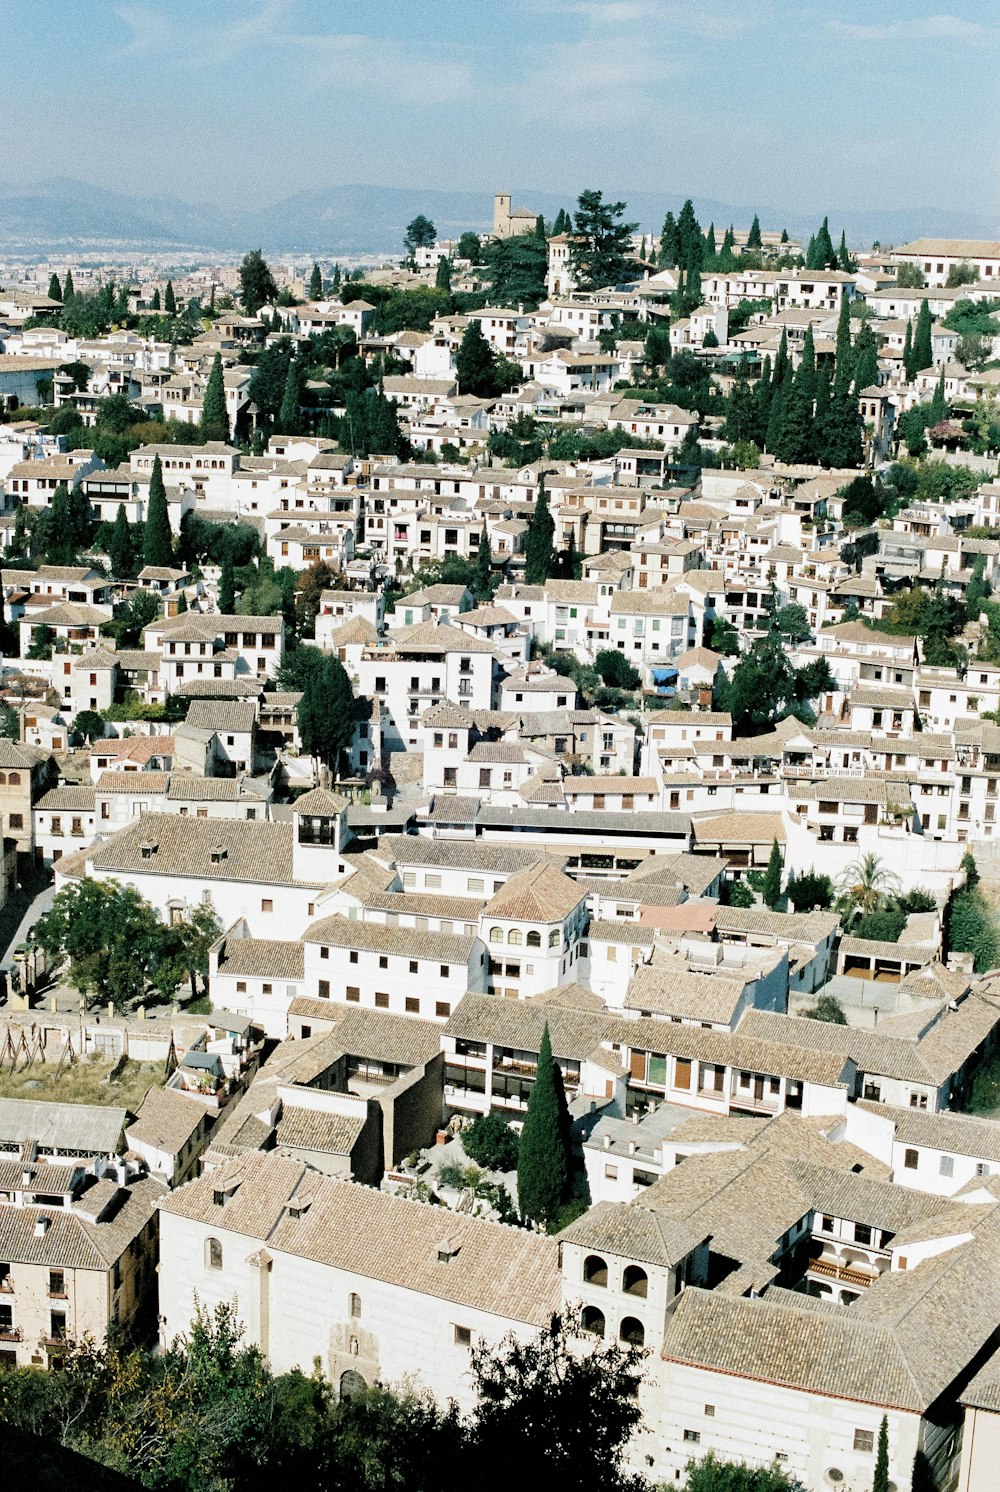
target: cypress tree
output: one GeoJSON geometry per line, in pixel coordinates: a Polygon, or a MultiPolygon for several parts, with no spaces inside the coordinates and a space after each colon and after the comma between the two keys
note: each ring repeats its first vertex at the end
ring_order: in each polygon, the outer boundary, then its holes
{"type": "Polygon", "coordinates": [[[816,372],[813,336],[811,326],[807,330],[799,367],[789,381],[783,421],[773,451],[779,460],[792,464],[809,461],[813,455],[814,434],[813,429],[813,406],[816,389],[816,372]]]}
{"type": "Polygon", "coordinates": [[[158,285],[154,290],[150,303],[150,309],[157,313],[161,311],[161,297],[158,285]]]}
{"type": "Polygon", "coordinates": [[[679,246],[678,228],[672,212],[668,211],[665,218],[660,238],[658,260],[661,267],[672,268],[678,264],[679,246]]]}
{"type": "Polygon", "coordinates": [[[907,381],[912,381],[914,373],[912,338],[912,320],[908,319],[906,327],[902,357],[903,365],[907,381]]]}
{"type": "Polygon", "coordinates": [[[322,298],[323,288],[322,275],[318,263],[313,264],[309,285],[309,297],[311,301],[316,301],[322,298]]]}
{"type": "Polygon", "coordinates": [[[810,237],[805,258],[805,267],[808,269],[816,269],[818,266],[816,260],[817,250],[816,237],[814,235],[810,237]]]}
{"type": "Polygon", "coordinates": [[[543,585],[551,574],[555,559],[553,541],[555,526],[549,507],[544,481],[544,477],[540,477],[537,498],[526,536],[525,563],[525,580],[527,584],[543,585]]]}
{"type": "Polygon", "coordinates": [[[451,286],[451,264],[449,258],[443,257],[438,261],[436,270],[435,285],[436,289],[450,292],[451,286]]]}
{"type": "Polygon", "coordinates": [[[476,599],[481,602],[488,600],[492,592],[491,546],[489,540],[486,522],[484,521],[480,535],[478,549],[476,555],[473,589],[476,599]]]}
{"type": "Polygon", "coordinates": [[[71,537],[71,524],[69,492],[65,483],[59,483],[54,491],[51,506],[46,515],[50,521],[47,527],[48,535],[46,549],[46,557],[49,562],[55,564],[67,564],[74,558],[71,537]]]}
{"type": "Polygon", "coordinates": [[[215,284],[213,283],[211,287],[210,296],[210,300],[208,309],[209,315],[214,315],[216,309],[215,290],[215,284]]]}
{"type": "Polygon", "coordinates": [[[543,242],[546,240],[546,232],[544,218],[543,214],[538,214],[536,218],[535,227],[535,236],[543,242]]]}
{"type": "Polygon", "coordinates": [[[853,269],[853,264],[846,243],[846,233],[843,229],[837,256],[838,264],[837,268],[846,273],[850,273],[853,269]]]}
{"type": "Polygon", "coordinates": [[[775,359],[771,383],[772,387],[772,394],[785,383],[790,373],[790,367],[787,346],[787,331],[783,327],[779,344],[779,348],[775,359]]]}
{"type": "Polygon", "coordinates": [[[461,393],[474,395],[478,397],[489,397],[494,390],[495,362],[493,351],[484,336],[480,322],[473,319],[466,329],[456,356],[455,369],[461,393]]]}
{"type": "Polygon", "coordinates": [[[735,236],[733,227],[731,224],[725,232],[720,253],[724,257],[732,254],[735,244],[735,236]]]}
{"type": "Polygon", "coordinates": [[[543,1033],[537,1067],[537,1075],[530,1094],[518,1152],[517,1181],[519,1209],[522,1217],[547,1226],[554,1224],[571,1185],[571,1156],[566,1141],[568,1126],[564,1093],[560,1104],[561,1084],[557,1084],[547,1021],[543,1033]]]}
{"type": "Polygon", "coordinates": [[[933,367],[932,332],[932,321],[929,300],[925,299],[921,304],[913,340],[913,353],[914,373],[933,367]]]}
{"type": "Polygon", "coordinates": [[[815,256],[816,262],[813,267],[820,270],[836,266],[837,256],[833,246],[829,230],[828,218],[824,217],[821,227],[815,241],[815,256]]]}
{"type": "Polygon", "coordinates": [[[683,205],[677,221],[678,251],[677,262],[686,269],[690,269],[695,251],[695,240],[701,241],[701,232],[691,199],[687,199],[683,205]]]}
{"type": "Polygon", "coordinates": [[[117,579],[130,577],[134,571],[134,548],[131,529],[125,510],[124,504],[119,504],[108,545],[108,555],[113,576],[117,579]]]}
{"type": "Polygon", "coordinates": [[[765,903],[772,911],[776,908],[781,896],[782,870],[782,855],[776,838],[772,844],[770,855],[764,878],[762,891],[765,903]]]}
{"type": "Polygon", "coordinates": [[[166,286],[164,297],[164,310],[167,315],[172,316],[176,315],[177,308],[176,303],[176,299],[172,283],[172,280],[168,279],[166,286]]]}
{"type": "Polygon", "coordinates": [[[854,382],[855,392],[859,393],[864,389],[878,384],[878,350],[875,334],[866,322],[862,327],[858,335],[855,347],[854,382]]]}
{"type": "Polygon", "coordinates": [[[761,449],[765,445],[772,394],[772,368],[770,356],[764,358],[761,375],[754,387],[754,440],[761,449]]]}
{"type": "Polygon", "coordinates": [[[785,420],[789,385],[787,379],[776,385],[772,379],[772,392],[765,435],[765,447],[771,453],[775,455],[780,444],[785,420]]]}
{"type": "Polygon", "coordinates": [[[850,381],[853,365],[850,326],[849,304],[846,296],[842,296],[836,338],[835,367],[835,383],[839,381],[850,381]]]}
{"type": "Polygon", "coordinates": [[[71,269],[67,269],[66,275],[64,281],[63,299],[64,304],[69,302],[75,294],[75,289],[71,269]]]}
{"type": "Polygon", "coordinates": [[[762,238],[759,220],[759,216],[755,213],[746,244],[747,250],[759,250],[762,246],[762,238]]]}
{"type": "Polygon", "coordinates": [[[716,254],[716,243],[714,226],[714,222],[709,225],[708,231],[705,236],[705,258],[710,259],[714,258],[716,254]]]}
{"type": "Polygon", "coordinates": [[[202,441],[229,441],[229,424],[225,398],[224,377],[220,352],[216,352],[205,390],[202,412],[202,441]]]}
{"type": "Polygon", "coordinates": [[[278,426],[281,432],[288,434],[295,433],[299,420],[299,395],[298,372],[294,360],[289,362],[283,395],[278,416],[278,426]]]}
{"type": "Polygon", "coordinates": [[[928,425],[933,426],[946,419],[949,411],[945,396],[945,371],[942,366],[940,377],[930,404],[928,425]]]}
{"type": "Polygon", "coordinates": [[[890,1481],[889,1477],[888,1424],[887,1416],[883,1415],[880,1423],[875,1464],[873,1473],[872,1492],[889,1492],[890,1481]]]}
{"type": "Polygon", "coordinates": [[[143,560],[145,565],[168,567],[172,560],[172,540],[165,489],[160,458],[157,452],[154,459],[150,482],[143,539],[143,560]]]}
{"type": "Polygon", "coordinates": [[[339,263],[335,264],[331,285],[334,292],[339,291],[342,281],[341,269],[339,263]]]}
{"type": "Polygon", "coordinates": [[[55,300],[62,302],[63,298],[62,288],[57,274],[53,272],[51,276],[47,293],[49,298],[55,300]]]}
{"type": "Polygon", "coordinates": [[[230,546],[227,545],[223,554],[218,595],[218,604],[220,613],[224,615],[234,615],[236,606],[234,570],[230,546]]]}

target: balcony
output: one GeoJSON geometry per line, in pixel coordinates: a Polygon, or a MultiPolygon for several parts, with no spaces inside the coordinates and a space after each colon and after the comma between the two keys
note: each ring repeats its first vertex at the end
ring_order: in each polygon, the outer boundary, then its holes
{"type": "Polygon", "coordinates": [[[5,1327],[0,1327],[0,1342],[4,1342],[17,1343],[23,1341],[23,1333],[20,1327],[9,1326],[5,1327]]]}
{"type": "Polygon", "coordinates": [[[807,1269],[809,1273],[854,1287],[867,1288],[879,1278],[879,1271],[850,1265],[839,1264],[823,1258],[811,1258],[808,1262],[807,1269]]]}

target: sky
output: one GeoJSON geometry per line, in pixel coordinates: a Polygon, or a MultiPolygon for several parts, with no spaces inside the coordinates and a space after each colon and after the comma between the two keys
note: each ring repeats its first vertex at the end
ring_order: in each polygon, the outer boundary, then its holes
{"type": "Polygon", "coordinates": [[[272,203],[303,189],[354,183],[448,189],[566,192],[597,185],[613,196],[644,189],[782,206],[794,211],[929,206],[994,212],[1000,200],[1000,8],[994,2],[895,0],[787,4],[776,0],[172,0],[0,0],[0,30],[6,61],[0,111],[4,149],[0,179],[17,184],[61,174],[132,194],[166,194],[222,206],[272,203]]]}

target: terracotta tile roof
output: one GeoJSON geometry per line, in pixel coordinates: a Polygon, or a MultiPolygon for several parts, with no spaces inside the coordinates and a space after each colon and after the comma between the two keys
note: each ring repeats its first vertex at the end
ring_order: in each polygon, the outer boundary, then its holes
{"type": "Polygon", "coordinates": [[[434,933],[370,922],[361,922],[338,915],[313,923],[304,934],[304,941],[342,948],[445,963],[467,964],[478,940],[474,937],[442,933],[434,933]]]}
{"type": "Polygon", "coordinates": [[[583,887],[549,864],[542,864],[512,875],[503,887],[486,905],[485,916],[512,920],[548,923],[564,919],[585,899],[586,893],[583,887]]]}

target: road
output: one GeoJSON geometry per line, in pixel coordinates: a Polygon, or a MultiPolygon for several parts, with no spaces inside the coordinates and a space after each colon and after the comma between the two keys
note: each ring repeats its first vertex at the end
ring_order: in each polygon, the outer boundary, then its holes
{"type": "Polygon", "coordinates": [[[51,881],[36,877],[15,893],[0,910],[0,968],[9,969],[13,963],[13,952],[20,942],[25,941],[28,929],[51,907],[55,889],[51,881]]]}

